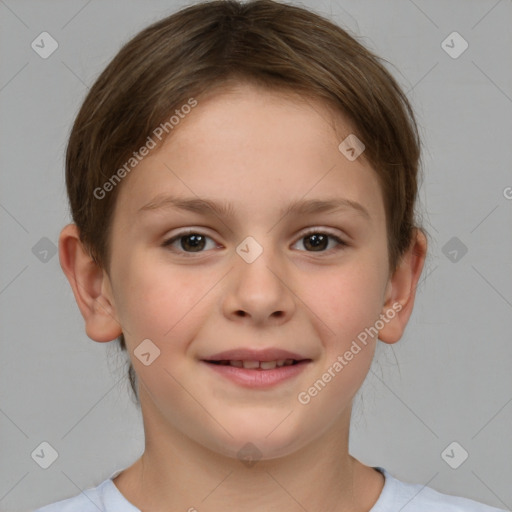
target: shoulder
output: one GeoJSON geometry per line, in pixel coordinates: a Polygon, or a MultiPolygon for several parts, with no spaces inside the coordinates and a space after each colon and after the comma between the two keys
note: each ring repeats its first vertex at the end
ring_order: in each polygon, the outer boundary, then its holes
{"type": "Polygon", "coordinates": [[[131,512],[138,509],[125,507],[126,501],[120,499],[118,494],[111,479],[107,479],[96,487],[86,489],[78,495],[39,508],[32,512],[127,512],[131,512]]]}
{"type": "Polygon", "coordinates": [[[470,499],[441,493],[429,487],[419,484],[406,483],[395,478],[383,468],[376,468],[385,474],[385,484],[379,499],[370,512],[386,512],[403,508],[406,512],[431,512],[434,510],[437,512],[506,512],[502,509],[499,509],[470,499]]]}

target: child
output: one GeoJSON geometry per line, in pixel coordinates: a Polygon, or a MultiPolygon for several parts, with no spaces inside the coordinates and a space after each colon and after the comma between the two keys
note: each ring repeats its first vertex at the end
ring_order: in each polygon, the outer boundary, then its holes
{"type": "Polygon", "coordinates": [[[131,358],[130,380],[142,410],[146,449],[138,461],[78,496],[41,508],[38,512],[216,511],[220,510],[269,511],[495,511],[499,509],[398,480],[383,468],[365,466],[347,452],[352,402],[368,372],[378,339],[391,345],[400,339],[410,317],[427,250],[427,238],[414,219],[420,144],[413,112],[403,92],[375,56],[336,25],[304,9],[267,0],[240,4],[231,0],[195,4],[148,27],[126,44],[93,85],[74,123],[66,154],[66,182],[74,223],[63,228],[59,242],[60,260],[85,321],[87,336],[100,343],[118,339],[131,358]]]}

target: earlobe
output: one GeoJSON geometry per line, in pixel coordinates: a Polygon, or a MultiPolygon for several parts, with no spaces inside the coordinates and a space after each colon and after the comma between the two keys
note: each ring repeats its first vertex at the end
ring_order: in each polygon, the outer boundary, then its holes
{"type": "Polygon", "coordinates": [[[122,333],[122,329],[116,317],[114,302],[109,286],[105,282],[108,278],[106,272],[97,265],[81,243],[78,228],[75,224],[69,224],[62,229],[59,239],[59,256],[61,267],[67,278],[74,293],[75,299],[85,321],[86,333],[92,340],[100,342],[112,341],[122,333]]]}
{"type": "Polygon", "coordinates": [[[382,341],[390,344],[398,342],[401,339],[413,310],[416,292],[424,264],[427,252],[427,240],[421,229],[417,228],[412,242],[410,247],[403,256],[396,270],[388,283],[386,298],[383,309],[383,312],[389,320],[379,332],[378,338],[382,341]]]}

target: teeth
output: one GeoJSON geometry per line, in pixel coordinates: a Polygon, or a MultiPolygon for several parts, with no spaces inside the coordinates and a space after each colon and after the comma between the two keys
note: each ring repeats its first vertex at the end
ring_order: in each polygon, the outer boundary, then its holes
{"type": "Polygon", "coordinates": [[[225,360],[211,361],[217,364],[225,366],[227,365],[239,368],[269,370],[285,366],[290,366],[294,364],[295,359],[281,359],[272,361],[236,360],[225,360]]]}
{"type": "Polygon", "coordinates": [[[220,361],[220,364],[224,365],[228,365],[240,368],[251,369],[256,369],[261,368],[262,370],[266,370],[275,369],[276,367],[289,366],[293,364],[294,359],[280,359],[282,360],[266,361],[246,361],[236,360],[224,361],[220,361]]]}
{"type": "Polygon", "coordinates": [[[246,369],[255,369],[259,367],[260,366],[260,362],[258,361],[243,361],[243,367],[246,369]]]}

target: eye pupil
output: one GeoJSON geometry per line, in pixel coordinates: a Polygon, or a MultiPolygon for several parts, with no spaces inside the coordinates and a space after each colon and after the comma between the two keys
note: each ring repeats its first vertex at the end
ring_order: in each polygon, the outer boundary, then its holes
{"type": "Polygon", "coordinates": [[[320,247],[321,248],[325,248],[325,241],[326,243],[328,237],[322,234],[313,234],[306,237],[305,236],[305,240],[313,240],[313,242],[309,244],[307,243],[304,245],[309,245],[314,248],[316,249],[320,247]]]}
{"type": "Polygon", "coordinates": [[[204,248],[205,241],[203,235],[193,234],[189,235],[186,235],[181,237],[181,245],[183,249],[187,249],[190,248],[194,249],[198,249],[200,250],[204,248]],[[191,244],[184,243],[183,240],[192,240],[191,244]],[[187,248],[186,245],[190,245],[187,248]]]}
{"type": "MultiPolygon", "coordinates": [[[[197,232],[190,231],[179,234],[163,243],[164,247],[170,247],[172,251],[180,253],[198,253],[205,252],[205,248],[207,241],[210,237],[197,232]],[[180,249],[172,249],[172,246],[178,242],[180,249]]],[[[334,235],[320,231],[313,231],[308,234],[303,235],[301,239],[304,248],[310,252],[325,252],[328,247],[330,239],[336,241],[337,246],[332,250],[340,249],[348,245],[334,235]]]]}

